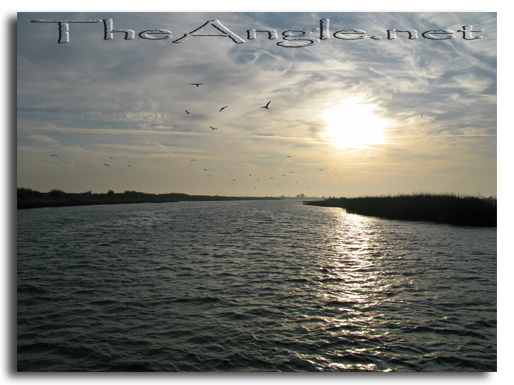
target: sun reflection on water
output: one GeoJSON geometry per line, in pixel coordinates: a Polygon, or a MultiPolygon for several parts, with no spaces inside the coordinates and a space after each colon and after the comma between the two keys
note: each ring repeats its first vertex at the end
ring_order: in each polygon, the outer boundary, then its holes
{"type": "Polygon", "coordinates": [[[327,352],[325,358],[332,358],[326,364],[326,370],[389,371],[389,368],[377,368],[373,358],[382,354],[385,347],[383,339],[387,337],[388,331],[378,325],[383,321],[381,305],[384,300],[383,291],[387,291],[391,285],[382,276],[379,263],[381,247],[375,232],[376,219],[342,212],[337,218],[338,222],[330,236],[332,237],[332,254],[320,256],[321,274],[320,281],[322,282],[317,293],[327,312],[332,317],[325,317],[327,333],[335,343],[327,352]],[[354,347],[348,342],[357,339],[370,347],[354,347]]]}

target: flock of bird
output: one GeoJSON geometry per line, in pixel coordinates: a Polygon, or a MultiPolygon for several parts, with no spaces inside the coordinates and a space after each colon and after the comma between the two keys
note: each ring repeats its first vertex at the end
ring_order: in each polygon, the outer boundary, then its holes
{"type": "MultiPolygon", "coordinates": [[[[269,105],[270,107],[271,100],[269,100],[265,105],[260,107],[263,109],[269,110],[269,105]]],[[[191,86],[199,87],[200,86],[204,84],[205,83],[190,83],[191,86]]],[[[228,105],[220,108],[219,112],[221,112],[228,108],[228,105]]],[[[212,131],[219,129],[217,128],[219,127],[209,126],[212,131]]],[[[104,162],[103,166],[110,168],[110,164],[104,162]]],[[[185,111],[188,116],[192,113],[190,111],[186,109],[185,111]]],[[[58,154],[51,154],[50,157],[58,157],[58,154]]],[[[424,116],[424,112],[420,115],[421,119],[424,116]]],[[[319,168],[317,169],[321,172],[324,168],[319,168]]],[[[291,158],[291,156],[287,154],[286,158],[291,158]]],[[[192,158],[190,162],[194,162],[196,160],[192,158]]],[[[232,179],[232,183],[231,184],[236,181],[236,179],[232,179]]],[[[131,165],[127,163],[127,167],[131,167],[131,165]]],[[[202,169],[206,172],[208,171],[206,168],[202,169]]],[[[289,176],[286,174],[282,174],[282,176],[289,176]]],[[[110,159],[115,159],[111,155],[110,159]]],[[[274,177],[269,177],[270,181],[274,177]]],[[[288,172],[291,174],[294,172],[290,171],[288,172]]],[[[250,178],[253,174],[249,174],[250,178]]],[[[211,176],[209,173],[207,176],[211,176]]],[[[127,156],[124,157],[127,158],[127,156]]],[[[232,173],[229,174],[232,175],[232,173]]]]}
{"type": "MultiPolygon", "coordinates": [[[[271,101],[270,99],[265,105],[260,107],[263,109],[269,110],[269,109],[271,101]]],[[[191,86],[199,87],[200,86],[204,84],[205,83],[190,83],[191,86]]],[[[218,129],[218,127],[213,126],[209,126],[210,129],[214,131],[218,129]]],[[[228,106],[224,106],[219,109],[219,112],[221,112],[227,108],[228,108],[228,106]]],[[[235,178],[231,178],[231,184],[233,185],[236,180],[235,178]]],[[[186,114],[189,115],[192,113],[189,110],[185,109],[186,114]]],[[[189,164],[191,167],[192,163],[190,162],[194,162],[197,160],[195,159],[191,159],[189,164]]],[[[208,173],[208,169],[204,168],[203,171],[208,173]]],[[[290,154],[285,158],[291,158],[290,154]]],[[[247,175],[250,177],[253,175],[251,173],[247,175]]],[[[205,174],[210,178],[211,174],[205,174]]],[[[283,174],[281,175],[283,176],[287,176],[289,175],[283,174]]],[[[270,181],[274,177],[269,177],[270,181]]],[[[291,175],[294,172],[290,171],[291,175]]],[[[261,178],[256,179],[261,181],[261,178]]],[[[229,174],[232,176],[232,173],[229,174]]]]}
{"type": "MultiPolygon", "coordinates": [[[[190,83],[190,85],[197,87],[198,87],[204,84],[205,83],[190,83]]],[[[268,109],[271,102],[271,101],[272,100],[268,101],[266,105],[261,107],[261,108],[268,109]]],[[[220,108],[219,112],[221,112],[227,108],[228,108],[228,106],[224,106],[220,108]]],[[[219,128],[212,126],[208,126],[210,127],[212,131],[216,130],[219,128]]],[[[103,163],[103,166],[108,167],[110,168],[110,164],[106,163],[103,163]]],[[[51,154],[50,157],[58,157],[58,154],[51,154]]],[[[191,112],[187,110],[185,110],[186,114],[190,116],[191,112]]],[[[131,167],[131,165],[127,163],[127,167],[131,167]]],[[[111,155],[110,159],[114,159],[111,155]]],[[[127,158],[126,155],[125,158],[127,158]]]]}
{"type": "MultiPolygon", "coordinates": [[[[271,101],[272,100],[268,101],[266,105],[261,107],[262,108],[269,110],[269,106],[271,102],[271,101]]],[[[201,85],[205,84],[203,83],[190,83],[190,85],[198,87],[201,85]]],[[[221,112],[225,109],[229,107],[228,106],[224,106],[220,108],[219,112],[221,112]]],[[[216,130],[219,128],[212,126],[208,126],[212,129],[210,130],[216,130]]],[[[187,115],[190,115],[191,113],[190,111],[186,109],[185,111],[187,115]]]]}

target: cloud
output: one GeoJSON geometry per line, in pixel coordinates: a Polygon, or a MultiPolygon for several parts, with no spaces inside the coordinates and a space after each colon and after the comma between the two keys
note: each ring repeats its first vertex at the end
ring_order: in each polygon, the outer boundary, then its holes
{"type": "MultiPolygon", "coordinates": [[[[381,117],[388,120],[389,145],[417,155],[418,148],[406,146],[402,138],[435,135],[494,135],[496,131],[496,16],[491,13],[358,13],[184,13],[20,14],[18,22],[18,138],[24,146],[59,145],[66,149],[76,145],[102,155],[106,147],[151,158],[151,151],[179,157],[214,157],[227,166],[240,160],[282,159],[285,151],[292,151],[300,164],[323,163],[322,155],[339,150],[323,140],[327,122],[322,117],[324,111],[337,105],[342,99],[358,96],[375,105],[381,117]],[[103,24],[71,25],[69,44],[57,44],[57,24],[30,23],[34,19],[113,19],[115,28],[135,30],[135,40],[124,40],[120,33],[112,40],[103,40],[103,24]],[[330,38],[304,48],[287,48],[279,45],[286,30],[311,30],[312,34],[298,38],[320,38],[321,19],[329,20],[330,38]],[[216,20],[246,41],[240,45],[225,36],[195,36],[179,44],[171,42],[210,20],[216,20]],[[436,29],[460,29],[465,24],[484,31],[482,40],[464,40],[459,34],[452,40],[437,41],[421,38],[421,32],[436,29]],[[172,31],[172,39],[159,41],[146,40],[139,37],[139,32],[158,28],[172,31]],[[366,39],[351,41],[334,38],[333,32],[356,29],[366,31],[366,39]],[[387,29],[417,29],[419,38],[411,41],[403,32],[394,40],[387,40],[387,29]],[[278,39],[270,41],[266,33],[257,33],[257,39],[248,39],[247,30],[277,30],[278,39]],[[271,99],[270,110],[260,108],[271,99]],[[205,83],[201,87],[190,86],[195,82],[205,83]],[[373,40],[368,37],[381,35],[383,39],[373,40]],[[210,126],[219,127],[212,133],[210,126]]],[[[484,142],[461,141],[463,148],[484,147],[484,142]]],[[[429,158],[435,154],[431,144],[424,154],[429,158]]],[[[210,34],[219,33],[211,25],[205,29],[210,34]]]]}
{"type": "Polygon", "coordinates": [[[36,141],[42,144],[52,145],[53,144],[59,144],[60,142],[54,138],[49,136],[43,135],[28,135],[27,138],[28,139],[36,141]]]}
{"type": "Polygon", "coordinates": [[[484,77],[480,77],[472,73],[462,74],[456,75],[452,77],[451,81],[446,84],[445,83],[445,87],[454,88],[459,88],[463,90],[463,92],[474,94],[480,93],[488,89],[493,83],[493,79],[488,78],[484,77]]]}

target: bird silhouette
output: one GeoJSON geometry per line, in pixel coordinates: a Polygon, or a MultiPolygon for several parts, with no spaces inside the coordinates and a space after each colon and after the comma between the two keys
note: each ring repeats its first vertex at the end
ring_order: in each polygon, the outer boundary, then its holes
{"type": "Polygon", "coordinates": [[[268,101],[268,103],[264,106],[260,107],[262,108],[269,109],[269,105],[271,101],[272,100],[268,101]]]}
{"type": "Polygon", "coordinates": [[[198,87],[204,83],[193,83],[189,85],[196,85],[194,86],[198,87]]]}
{"type": "Polygon", "coordinates": [[[54,154],[50,155],[50,157],[58,157],[58,155],[57,154],[54,154]]]}
{"type": "Polygon", "coordinates": [[[422,113],[420,117],[423,117],[424,113],[422,113]]]}
{"type": "Polygon", "coordinates": [[[186,114],[190,114],[190,112],[189,112],[186,110],[185,109],[186,114]]]}
{"type": "Polygon", "coordinates": [[[216,130],[217,128],[212,126],[208,126],[213,130],[216,130]]]}
{"type": "Polygon", "coordinates": [[[109,164],[104,163],[105,166],[110,167],[109,164]]]}
{"type": "Polygon", "coordinates": [[[223,111],[224,109],[228,107],[229,106],[225,106],[221,108],[219,112],[223,111]]]}

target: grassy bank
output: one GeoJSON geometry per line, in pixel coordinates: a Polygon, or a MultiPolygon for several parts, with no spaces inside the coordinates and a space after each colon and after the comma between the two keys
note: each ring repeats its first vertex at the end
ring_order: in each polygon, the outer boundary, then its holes
{"type": "Polygon", "coordinates": [[[319,206],[344,208],[349,213],[378,217],[390,219],[427,221],[469,226],[497,226],[497,202],[495,198],[485,198],[466,196],[460,196],[452,194],[413,194],[409,195],[346,198],[331,198],[320,201],[305,201],[304,204],[319,206]]]}
{"type": "Polygon", "coordinates": [[[68,206],[91,205],[114,204],[141,203],[160,203],[186,201],[209,201],[234,200],[277,199],[277,198],[236,197],[225,196],[191,195],[180,193],[152,194],[133,191],[126,191],[123,193],[115,193],[111,190],[106,193],[94,193],[90,192],[78,193],[67,193],[61,190],[52,190],[48,192],[41,192],[26,188],[17,188],[17,208],[22,209],[42,207],[55,207],[68,206]]]}

